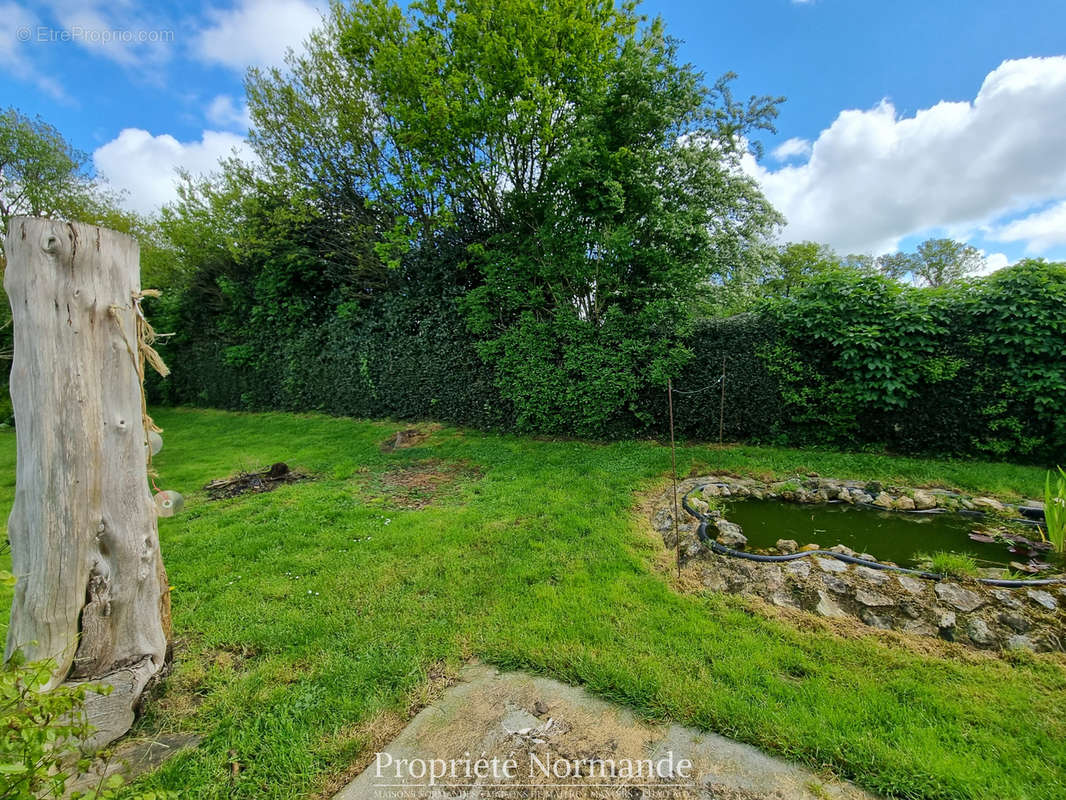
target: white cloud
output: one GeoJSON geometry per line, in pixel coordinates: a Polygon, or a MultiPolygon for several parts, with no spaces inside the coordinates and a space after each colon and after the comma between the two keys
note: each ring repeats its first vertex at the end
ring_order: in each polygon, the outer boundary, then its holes
{"type": "Polygon", "coordinates": [[[806,158],[810,156],[812,149],[812,145],[810,141],[802,138],[794,137],[787,140],[773,150],[771,154],[776,161],[786,161],[792,158],[806,158]]]}
{"type": "Polygon", "coordinates": [[[195,55],[208,63],[217,64],[242,71],[251,66],[268,67],[282,64],[287,49],[299,46],[322,21],[317,5],[307,0],[238,0],[237,5],[225,10],[208,10],[211,25],[200,32],[194,46],[195,55]]]}
{"type": "Polygon", "coordinates": [[[217,170],[219,159],[230,156],[234,150],[242,157],[248,159],[252,157],[250,149],[241,136],[229,132],[205,131],[200,141],[183,143],[169,135],[154,136],[147,131],[135,128],[126,128],[117,137],[94,151],[93,159],[96,170],[104,175],[114,187],[127,193],[123,204],[129,209],[144,213],[155,211],[161,206],[176,199],[177,169],[184,169],[193,174],[204,174],[217,170]]]}
{"type": "Polygon", "coordinates": [[[974,275],[981,276],[985,276],[1011,265],[1011,261],[1007,255],[1001,252],[993,253],[989,254],[982,252],[985,262],[983,268],[975,272],[974,275]]]}
{"type": "Polygon", "coordinates": [[[67,100],[68,96],[59,82],[35,69],[28,57],[28,43],[35,34],[40,21],[35,15],[14,3],[0,3],[0,66],[13,78],[30,82],[56,99],[67,100]]]}
{"type": "Polygon", "coordinates": [[[251,121],[249,111],[246,102],[238,107],[232,96],[223,94],[215,97],[211,102],[205,112],[207,120],[213,124],[224,128],[231,127],[246,131],[251,127],[251,121]]]}
{"type": "Polygon", "coordinates": [[[770,170],[746,157],[744,168],[759,181],[768,197],[790,220],[782,238],[826,242],[843,252],[884,252],[894,249],[902,237],[938,228],[969,230],[1039,204],[1066,197],[1066,147],[1062,147],[1062,132],[1066,127],[1066,56],[1006,61],[988,75],[973,102],[944,102],[902,118],[887,99],[871,110],[844,110],[813,144],[808,162],[770,170]]]}
{"type": "Polygon", "coordinates": [[[1066,201],[1062,201],[1048,208],[1013,221],[992,230],[988,235],[991,240],[1009,242],[1025,242],[1027,252],[1037,254],[1042,253],[1054,247],[1066,245],[1066,201]]]}

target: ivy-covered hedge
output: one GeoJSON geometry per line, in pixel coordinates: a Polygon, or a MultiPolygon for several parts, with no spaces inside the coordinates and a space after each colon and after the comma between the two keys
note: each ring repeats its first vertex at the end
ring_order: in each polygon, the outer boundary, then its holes
{"type": "MultiPolygon", "coordinates": [[[[906,287],[878,275],[847,271],[825,275],[790,297],[768,301],[755,313],[697,323],[684,342],[692,357],[675,380],[675,417],[681,437],[715,442],[722,423],[724,439],[795,445],[873,446],[914,453],[971,453],[1049,463],[1066,461],[1066,265],[1027,261],[980,281],[936,292],[906,287]],[[720,379],[725,365],[724,407],[720,379]]],[[[310,410],[364,417],[430,418],[481,427],[556,434],[585,433],[592,413],[603,436],[663,435],[667,429],[665,391],[643,388],[623,408],[586,408],[597,401],[597,385],[610,386],[621,379],[605,361],[602,375],[555,374],[561,367],[530,357],[527,371],[513,358],[507,375],[498,375],[479,356],[479,341],[470,333],[461,310],[462,287],[424,275],[419,282],[398,276],[374,298],[295,328],[285,336],[236,341],[231,330],[201,316],[166,348],[174,376],[155,390],[157,399],[230,408],[310,410]],[[542,418],[543,393],[530,393],[529,408],[513,386],[524,374],[533,381],[582,382],[561,398],[550,426],[542,418]]],[[[205,305],[192,299],[199,316],[205,305]]]]}

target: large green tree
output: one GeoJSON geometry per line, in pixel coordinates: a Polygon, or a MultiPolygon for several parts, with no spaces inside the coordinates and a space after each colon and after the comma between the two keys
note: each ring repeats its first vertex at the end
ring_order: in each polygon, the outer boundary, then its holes
{"type": "Polygon", "coordinates": [[[789,243],[778,248],[774,261],[764,280],[764,292],[772,296],[789,296],[796,290],[822,275],[841,268],[842,262],[838,255],[827,245],[809,241],[797,243],[789,243]]]}
{"type": "Polygon", "coordinates": [[[40,216],[93,221],[112,212],[118,198],[93,174],[88,156],[70,145],[58,130],[38,117],[28,117],[12,107],[0,112],[0,220],[5,231],[10,217],[17,215],[40,216]]]}
{"type": "Polygon", "coordinates": [[[930,238],[921,243],[914,253],[899,252],[878,257],[876,264],[883,273],[898,280],[911,279],[922,285],[936,288],[943,287],[978,273],[985,266],[985,261],[979,250],[972,246],[956,240],[945,238],[930,238]]]}
{"type": "Polygon", "coordinates": [[[383,261],[395,266],[453,233],[468,246],[453,266],[466,326],[481,340],[480,355],[496,367],[500,387],[529,427],[597,432],[619,428],[609,417],[630,414],[638,394],[675,373],[688,355],[677,341],[697,309],[736,307],[755,283],[770,250],[765,236],[780,219],[739,164],[754,132],[771,128],[779,98],[734,99],[728,75],[712,83],[678,59],[677,46],[658,19],[646,19],[629,0],[420,0],[404,5],[388,0],[360,0],[348,6],[335,4],[325,24],[283,70],[251,71],[246,82],[254,128],[251,139],[261,159],[337,221],[370,213],[383,261]]]}

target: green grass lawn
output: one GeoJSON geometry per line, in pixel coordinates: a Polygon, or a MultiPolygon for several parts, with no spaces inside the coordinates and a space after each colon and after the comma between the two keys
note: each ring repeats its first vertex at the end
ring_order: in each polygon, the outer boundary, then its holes
{"type": "MultiPolygon", "coordinates": [[[[539,440],[444,428],[416,447],[384,453],[379,444],[403,425],[309,416],[169,410],[156,414],[167,446],[156,460],[161,486],[186,494],[186,512],[160,522],[164,556],[172,584],[177,663],[153,712],[141,724],[142,731],[189,730],[205,736],[200,747],[175,758],[139,785],[183,790],[181,796],[211,798],[297,798],[315,794],[382,743],[378,739],[424,697],[431,673],[454,670],[471,655],[506,668],[524,669],[576,683],[653,718],[669,718],[753,743],[770,752],[845,776],[877,792],[915,798],[1061,798],[1066,796],[1066,662],[1053,656],[996,657],[930,656],[888,647],[873,637],[847,639],[761,617],[735,598],[679,594],[656,564],[663,548],[633,509],[642,492],[663,484],[670,452],[652,442],[597,444],[539,440]],[[209,480],[278,461],[314,474],[318,480],[221,501],[208,501],[200,488],[209,480]],[[437,487],[419,471],[448,477],[437,487]]],[[[1009,497],[1040,495],[1044,472],[1030,467],[748,447],[679,449],[679,469],[784,475],[812,470],[828,476],[939,485],[1009,497]]],[[[0,433],[0,511],[5,519],[14,493],[15,436],[0,433]]]]}

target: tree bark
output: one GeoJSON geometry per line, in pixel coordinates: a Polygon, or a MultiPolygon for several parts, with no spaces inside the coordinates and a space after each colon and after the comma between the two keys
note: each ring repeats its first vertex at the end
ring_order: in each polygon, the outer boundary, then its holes
{"type": "Polygon", "coordinates": [[[166,666],[169,632],[169,595],[159,547],[156,511],[147,478],[146,434],[142,418],[142,383],[137,364],[136,298],[140,290],[138,242],[128,236],[94,226],[18,216],[11,220],[5,248],[8,261],[4,283],[12,307],[14,350],[10,387],[16,422],[17,450],[16,491],[8,528],[16,586],[4,658],[20,648],[29,660],[52,658],[57,665],[48,689],[65,681],[103,682],[115,688],[110,696],[93,696],[85,707],[97,731],[89,745],[101,746],[128,731],[143,689],[166,666]]]}

